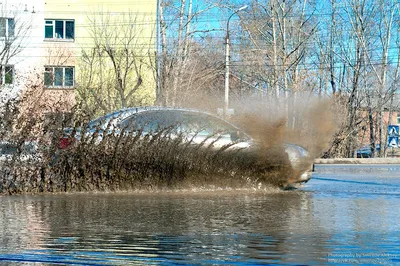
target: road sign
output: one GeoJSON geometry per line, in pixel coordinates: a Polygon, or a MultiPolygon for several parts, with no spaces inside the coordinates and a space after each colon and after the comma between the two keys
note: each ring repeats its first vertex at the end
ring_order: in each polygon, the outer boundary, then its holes
{"type": "Polygon", "coordinates": [[[389,137],[388,140],[388,147],[392,147],[397,148],[399,145],[399,138],[397,137],[389,137]]]}
{"type": "Polygon", "coordinates": [[[399,128],[400,126],[398,125],[389,125],[388,128],[388,135],[391,136],[395,137],[399,137],[399,128]]]}
{"type": "Polygon", "coordinates": [[[398,125],[389,125],[388,128],[388,147],[392,147],[397,148],[399,147],[399,132],[400,126],[398,125]]]}

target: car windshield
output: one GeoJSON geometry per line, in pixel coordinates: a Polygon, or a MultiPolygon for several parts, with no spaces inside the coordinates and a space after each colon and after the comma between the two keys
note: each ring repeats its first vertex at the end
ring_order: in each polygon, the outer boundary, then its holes
{"type": "Polygon", "coordinates": [[[220,119],[204,113],[178,110],[161,110],[157,111],[148,111],[135,114],[121,122],[121,127],[131,131],[142,130],[147,133],[169,128],[188,135],[195,135],[201,137],[209,137],[213,135],[224,138],[229,138],[233,141],[242,140],[246,138],[245,134],[241,132],[235,127],[220,119]]]}

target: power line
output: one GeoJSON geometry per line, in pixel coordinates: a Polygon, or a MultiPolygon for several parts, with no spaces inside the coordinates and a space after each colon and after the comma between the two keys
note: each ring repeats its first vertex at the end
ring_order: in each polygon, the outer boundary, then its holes
{"type": "MultiPolygon", "coordinates": [[[[341,69],[343,68],[343,64],[338,63],[334,66],[332,67],[331,68],[328,63],[322,64],[324,65],[329,65],[327,66],[325,67],[315,66],[319,64],[317,63],[300,63],[296,65],[302,67],[310,66],[314,66],[311,68],[298,68],[298,70],[328,70],[332,68],[335,69],[341,69]],[[340,64],[339,67],[337,64],[340,64]]],[[[251,66],[255,67],[255,64],[253,63],[242,61],[234,61],[230,66],[236,67],[251,66]],[[237,63],[242,63],[240,62],[244,62],[243,64],[239,64],[237,63]]],[[[389,62],[386,64],[384,64],[380,62],[367,62],[362,66],[367,67],[372,65],[376,66],[383,65],[396,65],[399,63],[395,62],[389,62]]],[[[284,67],[288,67],[289,65],[288,63],[287,65],[279,64],[275,65],[271,64],[261,64],[258,66],[263,67],[272,67],[270,68],[277,67],[281,68],[284,67]]],[[[345,66],[349,67],[349,63],[345,63],[345,66]]]]}

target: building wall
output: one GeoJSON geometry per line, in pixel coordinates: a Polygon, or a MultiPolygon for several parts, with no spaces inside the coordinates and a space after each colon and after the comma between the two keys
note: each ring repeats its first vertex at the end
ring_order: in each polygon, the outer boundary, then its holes
{"type": "MultiPolygon", "coordinates": [[[[45,1],[41,0],[26,1],[16,0],[9,0],[7,1],[1,1],[0,10],[0,17],[5,18],[13,18],[15,21],[15,36],[12,41],[11,48],[14,51],[18,50],[9,60],[0,62],[0,64],[6,64],[14,66],[14,80],[13,84],[8,84],[0,86],[0,94],[2,99],[2,103],[8,99],[17,97],[18,94],[26,88],[27,84],[32,78],[32,74],[35,70],[40,68],[43,57],[41,46],[43,40],[41,26],[43,22],[43,8],[41,12],[35,12],[40,10],[40,8],[34,12],[33,6],[39,7],[43,7],[45,1]]],[[[0,38],[1,45],[4,47],[6,40],[5,38],[0,38]]]]}
{"type": "MultiPolygon", "coordinates": [[[[151,50],[155,51],[155,33],[156,11],[156,0],[150,1],[136,1],[126,0],[118,1],[112,4],[91,0],[72,1],[62,0],[50,0],[45,2],[45,19],[72,19],[75,23],[75,38],[73,42],[59,42],[45,41],[44,46],[49,51],[56,49],[62,49],[56,55],[64,54],[67,56],[72,53],[72,55],[65,64],[71,65],[75,66],[76,74],[75,80],[77,85],[84,85],[86,76],[79,74],[85,72],[85,65],[80,61],[82,52],[90,52],[96,41],[98,41],[98,36],[93,36],[93,26],[103,24],[109,30],[117,32],[122,29],[121,21],[125,23],[130,20],[123,17],[132,16],[135,21],[135,27],[138,31],[136,40],[138,48],[144,48],[144,52],[151,50]]],[[[145,81],[138,92],[139,93],[150,95],[150,98],[155,98],[155,82],[151,72],[147,70],[145,81]]],[[[148,60],[147,55],[143,54],[144,60],[148,60]]],[[[53,60],[57,60],[54,56],[50,56],[53,60]]]]}
{"type": "MultiPolygon", "coordinates": [[[[11,0],[0,1],[1,17],[15,17],[16,27],[27,28],[23,36],[16,36],[22,51],[10,59],[9,64],[14,66],[14,83],[10,85],[0,85],[0,99],[14,98],[19,94],[29,98],[38,105],[47,107],[47,112],[68,111],[75,102],[75,88],[55,88],[51,89],[43,87],[45,66],[75,66],[75,85],[79,78],[79,66],[82,50],[91,48],[95,42],[90,34],[88,21],[93,18],[100,19],[106,14],[117,17],[131,12],[137,16],[138,24],[134,27],[141,27],[143,30],[139,41],[155,49],[155,38],[156,1],[141,1],[121,0],[114,3],[90,0],[11,0]],[[75,35],[73,40],[57,39],[50,40],[45,38],[45,19],[66,19],[74,21],[75,35]]],[[[146,84],[148,89],[145,93],[155,93],[155,84],[146,84]]],[[[119,24],[109,25],[118,30],[119,24]]]]}

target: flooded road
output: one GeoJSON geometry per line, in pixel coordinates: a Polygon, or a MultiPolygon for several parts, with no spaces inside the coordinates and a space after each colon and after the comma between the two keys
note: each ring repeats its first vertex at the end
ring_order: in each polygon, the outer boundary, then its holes
{"type": "Polygon", "coordinates": [[[255,265],[264,263],[331,265],[348,263],[381,264],[395,264],[400,262],[400,172],[396,170],[383,173],[352,171],[347,174],[336,169],[325,171],[320,169],[303,188],[293,191],[256,191],[252,190],[232,191],[203,191],[136,193],[100,193],[18,196],[1,196],[0,201],[0,265],[121,265],[134,264],[179,265],[192,264],[255,265]]]}

